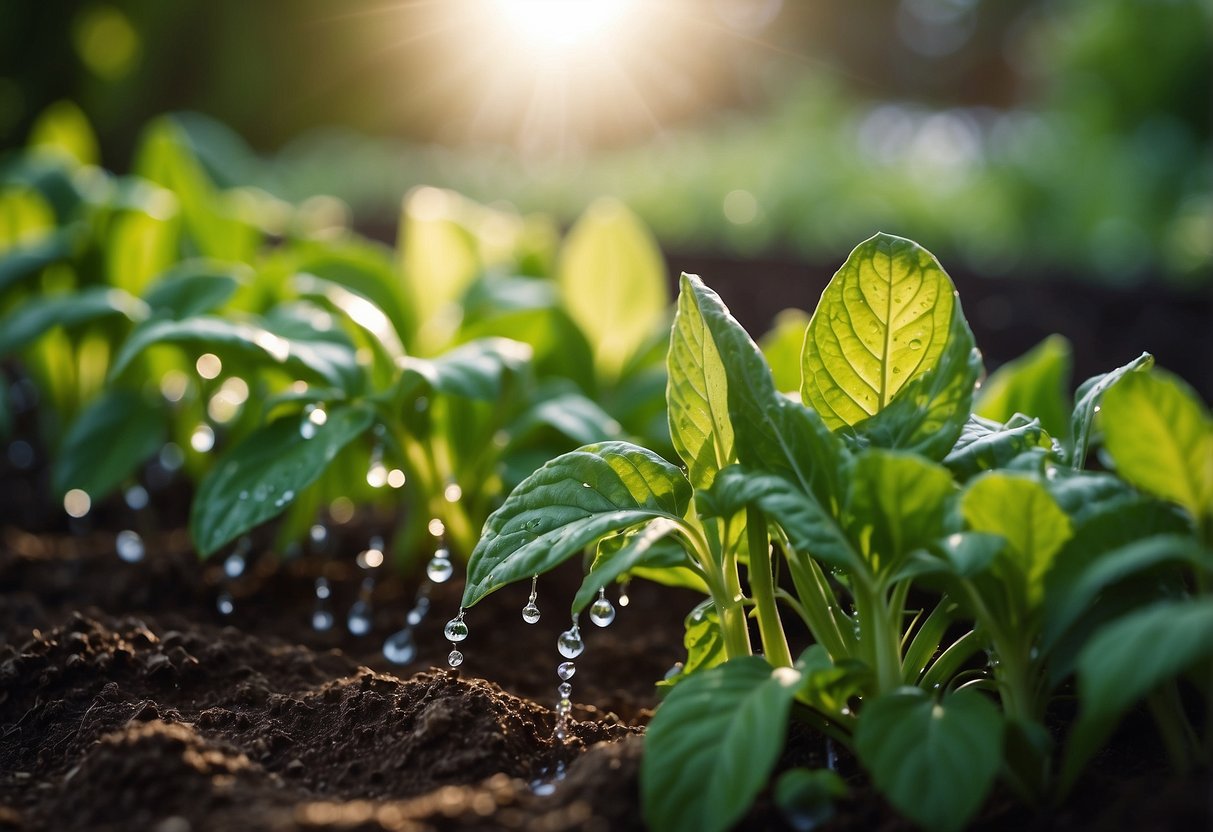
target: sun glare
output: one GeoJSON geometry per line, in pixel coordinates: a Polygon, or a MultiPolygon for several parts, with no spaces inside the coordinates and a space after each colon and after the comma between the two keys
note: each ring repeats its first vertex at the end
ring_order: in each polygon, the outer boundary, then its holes
{"type": "Polygon", "coordinates": [[[552,48],[570,48],[600,37],[620,23],[635,0],[496,0],[496,5],[503,21],[520,35],[538,46],[552,48]]]}

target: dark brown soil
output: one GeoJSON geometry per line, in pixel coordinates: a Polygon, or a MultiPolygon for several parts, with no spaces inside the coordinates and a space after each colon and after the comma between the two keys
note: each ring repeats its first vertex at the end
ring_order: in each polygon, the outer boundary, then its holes
{"type": "MultiPolygon", "coordinates": [[[[404,669],[391,666],[379,654],[383,638],[401,625],[415,587],[385,575],[375,591],[375,632],[357,640],[339,626],[324,635],[311,630],[312,582],[322,572],[333,582],[339,625],[361,578],[350,564],[307,558],[283,564],[263,558],[232,586],[237,608],[228,618],[216,612],[219,564],[198,564],[180,532],[149,541],[152,555],[140,565],[123,564],[115,556],[112,535],[60,538],[9,531],[0,545],[0,830],[187,830],[628,829],[642,828],[638,784],[642,728],[657,700],[651,683],[681,656],[681,621],[694,596],[636,584],[630,604],[607,631],[586,627],[587,646],[573,681],[576,706],[568,745],[553,743],[556,635],[564,628],[577,574],[557,574],[540,580],[541,623],[530,628],[519,619],[527,587],[504,589],[468,613],[467,661],[459,671],[432,668],[446,657],[441,625],[459,606],[455,582],[435,588],[432,612],[419,629],[420,661],[404,669]],[[543,796],[532,787],[563,765],[568,774],[543,796]]],[[[1211,829],[1207,780],[1172,781],[1158,764],[1156,747],[1133,748],[1130,736],[1107,777],[1098,771],[1064,812],[1035,815],[997,794],[979,823],[981,829],[1211,829]]],[[[853,775],[854,791],[828,828],[898,830],[909,828],[853,775]]],[[[806,729],[795,729],[781,765],[822,764],[823,739],[806,729]]],[[[789,828],[765,794],[743,824],[750,829],[789,828]]]]}

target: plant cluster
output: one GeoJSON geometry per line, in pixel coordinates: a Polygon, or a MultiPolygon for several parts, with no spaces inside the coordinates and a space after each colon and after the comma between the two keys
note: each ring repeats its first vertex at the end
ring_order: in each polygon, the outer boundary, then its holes
{"type": "Polygon", "coordinates": [[[334,506],[347,516],[354,505],[403,508],[395,549],[402,558],[418,552],[431,518],[441,519],[451,547],[466,556],[499,496],[556,453],[587,443],[629,436],[664,446],[661,345],[669,307],[660,254],[648,233],[620,203],[594,204],[562,242],[548,219],[475,204],[451,192],[421,188],[406,197],[396,250],[349,232],[341,203],[319,199],[295,207],[251,188],[219,189],[179,124],[166,118],[149,125],[127,177],[97,168],[91,129],[72,105],[59,105],[43,116],[26,151],[9,157],[0,169],[0,356],[13,356],[43,397],[38,439],[54,460],[53,489],[77,511],[140,479],[142,466],[168,443],[197,487],[189,525],[198,552],[208,557],[255,527],[278,516],[280,552],[334,506]]]}
{"type": "MultiPolygon", "coordinates": [[[[1067,403],[1068,347],[1055,338],[993,375],[975,398],[983,366],[953,284],[935,258],[912,241],[879,234],[859,245],[831,281],[807,325],[791,317],[765,341],[778,371],[700,278],[684,274],[667,352],[669,428],[682,468],[650,449],[621,441],[592,444],[554,458],[521,483],[490,518],[468,565],[465,608],[512,581],[528,579],[588,550],[594,554],[572,609],[574,618],[607,583],[631,573],[701,588],[707,597],[686,619],[687,659],[649,727],[641,780],[646,818],[657,829],[724,829],[739,818],[771,777],[790,719],[804,720],[852,751],[880,790],[900,812],[926,828],[956,830],[973,817],[998,779],[1032,805],[1060,800],[1132,705],[1145,699],[1177,771],[1209,760],[1180,696],[1181,686],[1191,686],[1208,713],[1213,642],[1213,419],[1183,381],[1154,368],[1149,354],[1082,384],[1067,403]],[[1077,696],[1079,718],[1063,737],[1050,732],[1045,717],[1057,698],[1077,696]],[[797,655],[783,622],[799,618],[812,643],[797,655]],[[801,340],[798,363],[787,361],[790,339],[801,340]],[[1087,461],[1097,446],[1104,471],[1088,470],[1087,461]]],[[[834,771],[787,771],[774,791],[783,805],[821,814],[846,787],[834,771]]]]}

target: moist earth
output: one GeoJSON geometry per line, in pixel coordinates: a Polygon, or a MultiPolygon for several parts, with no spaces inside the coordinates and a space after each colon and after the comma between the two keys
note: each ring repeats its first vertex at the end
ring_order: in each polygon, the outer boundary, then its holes
{"type": "MultiPolygon", "coordinates": [[[[582,628],[588,648],[578,661],[568,742],[553,741],[558,633],[567,626],[567,606],[579,577],[571,568],[540,579],[540,624],[527,626],[519,614],[529,587],[507,587],[468,612],[469,638],[459,646],[468,658],[458,671],[437,667],[450,648],[440,631],[459,603],[455,582],[434,587],[431,613],[418,629],[419,661],[407,667],[391,666],[379,652],[384,637],[400,627],[417,586],[385,574],[375,586],[373,634],[354,639],[340,625],[363,577],[353,565],[319,558],[254,560],[238,581],[224,580],[219,565],[198,563],[181,532],[152,537],[143,563],[125,564],[114,554],[113,535],[37,536],[8,530],[0,548],[0,830],[192,830],[633,829],[643,827],[638,780],[644,727],[658,700],[652,683],[682,656],[682,617],[696,600],[692,594],[637,583],[610,629],[582,628]],[[311,630],[314,579],[322,574],[332,582],[338,626],[323,634],[311,630]],[[234,595],[235,611],[223,617],[214,603],[222,588],[234,595]]],[[[1213,829],[1208,773],[1182,780],[1168,776],[1145,719],[1128,725],[1065,810],[1036,814],[997,792],[975,826],[985,829],[1213,829]]],[[[765,793],[742,823],[746,829],[910,829],[864,783],[852,760],[839,761],[853,789],[826,827],[780,813],[765,793]]],[[[779,767],[824,764],[824,739],[799,727],[792,732],[779,767]]]]}

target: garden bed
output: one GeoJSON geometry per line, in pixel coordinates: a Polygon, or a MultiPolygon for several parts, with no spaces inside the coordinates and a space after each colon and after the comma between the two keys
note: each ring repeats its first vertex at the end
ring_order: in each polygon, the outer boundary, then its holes
{"type": "MultiPolygon", "coordinates": [[[[638,584],[611,629],[587,632],[587,649],[579,664],[570,741],[563,747],[552,741],[558,600],[574,590],[576,575],[568,571],[546,577],[540,588],[546,616],[532,628],[518,620],[523,591],[500,591],[471,612],[465,665],[458,671],[433,669],[447,649],[439,633],[446,611],[458,608],[458,585],[436,586],[433,611],[419,629],[420,661],[403,669],[391,666],[378,653],[383,636],[398,628],[410,587],[390,576],[379,583],[373,636],[355,640],[339,626],[327,634],[310,630],[311,581],[322,572],[332,578],[339,620],[356,592],[357,578],[346,565],[305,558],[283,564],[257,560],[233,588],[237,608],[227,619],[214,609],[221,569],[197,562],[180,533],[155,539],[143,564],[123,564],[113,552],[112,536],[101,532],[78,538],[35,536],[9,530],[4,541],[0,569],[0,828],[25,829],[578,829],[628,829],[642,826],[637,777],[643,745],[638,736],[657,700],[651,682],[682,655],[680,620],[691,596],[638,584]],[[537,788],[564,761],[568,774],[549,789],[537,788]]],[[[1145,719],[1131,720],[1062,813],[1038,817],[997,793],[976,825],[981,828],[1194,829],[1209,825],[1208,777],[1176,782],[1165,774],[1165,762],[1145,719]]],[[[910,828],[853,777],[856,786],[829,829],[910,828]]],[[[780,765],[823,764],[824,741],[808,730],[794,730],[780,765]]],[[[779,828],[788,822],[763,798],[744,822],[749,828],[779,828]]]]}

